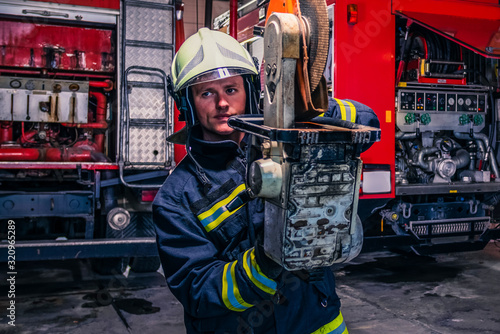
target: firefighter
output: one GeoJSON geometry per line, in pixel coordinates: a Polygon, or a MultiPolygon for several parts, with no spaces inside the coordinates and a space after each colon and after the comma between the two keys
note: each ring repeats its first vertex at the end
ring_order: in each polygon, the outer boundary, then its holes
{"type": "Polygon", "coordinates": [[[247,137],[226,125],[229,116],[258,112],[259,74],[250,55],[236,40],[224,33],[202,28],[181,46],[172,63],[171,93],[187,124],[184,129],[170,138],[174,142],[186,142],[187,154],[167,179],[155,198],[153,209],[159,254],[169,288],[184,307],[186,333],[348,333],[340,311],[340,302],[335,290],[335,281],[331,268],[321,268],[320,274],[296,273],[288,272],[265,255],[260,242],[263,229],[263,201],[256,198],[229,212],[227,205],[245,189],[246,164],[244,151],[247,137]]]}

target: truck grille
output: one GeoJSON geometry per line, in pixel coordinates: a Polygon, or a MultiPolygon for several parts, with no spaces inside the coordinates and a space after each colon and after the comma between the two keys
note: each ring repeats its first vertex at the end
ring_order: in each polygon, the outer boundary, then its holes
{"type": "Polygon", "coordinates": [[[480,234],[490,226],[490,217],[475,217],[471,218],[464,218],[452,219],[436,220],[414,221],[410,221],[409,227],[409,231],[418,237],[425,237],[429,238],[456,235],[471,235],[480,234]]]}

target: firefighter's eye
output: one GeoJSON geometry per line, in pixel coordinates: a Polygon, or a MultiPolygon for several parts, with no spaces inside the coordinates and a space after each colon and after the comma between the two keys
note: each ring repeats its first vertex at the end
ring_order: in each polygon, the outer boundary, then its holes
{"type": "Polygon", "coordinates": [[[202,92],[201,95],[203,97],[208,97],[212,95],[212,93],[208,91],[204,91],[206,92],[202,92]]]}

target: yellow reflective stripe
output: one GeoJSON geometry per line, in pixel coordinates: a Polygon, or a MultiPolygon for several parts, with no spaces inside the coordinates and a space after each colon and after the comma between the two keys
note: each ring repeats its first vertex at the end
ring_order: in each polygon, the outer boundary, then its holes
{"type": "Polygon", "coordinates": [[[347,120],[345,105],[343,103],[340,99],[335,98],[335,100],[338,104],[340,108],[341,112],[341,119],[343,120],[347,120]]]}
{"type": "Polygon", "coordinates": [[[350,121],[353,123],[355,123],[356,117],[356,109],[354,105],[350,102],[345,100],[344,102],[348,104],[350,109],[350,119],[351,117],[350,121]]]}
{"type": "Polygon", "coordinates": [[[255,259],[255,249],[252,249],[245,252],[243,258],[243,266],[245,271],[247,275],[254,284],[260,289],[269,294],[274,295],[276,291],[277,287],[277,283],[269,278],[262,272],[255,259]]]}
{"type": "Polygon", "coordinates": [[[222,281],[222,298],[224,303],[228,309],[239,312],[242,312],[249,308],[253,306],[253,305],[245,302],[240,294],[238,286],[236,281],[235,270],[237,260],[232,262],[228,263],[224,266],[222,281]]]}
{"type": "Polygon", "coordinates": [[[312,333],[310,334],[348,334],[348,331],[341,313],[339,313],[339,314],[334,320],[318,329],[312,333]]]}
{"type": "Polygon", "coordinates": [[[319,117],[324,117],[324,113],[322,113],[317,116],[319,117]]]}
{"type": "Polygon", "coordinates": [[[227,204],[243,190],[246,188],[245,184],[242,184],[236,188],[227,198],[221,201],[216,203],[214,206],[205,212],[198,215],[198,219],[202,220],[213,214],[216,210],[222,206],[227,204]]]}
{"type": "Polygon", "coordinates": [[[227,211],[226,205],[230,202],[242,191],[246,189],[246,184],[241,184],[226,198],[216,203],[208,210],[198,215],[197,217],[203,225],[208,233],[215,228],[225,219],[239,210],[243,205],[239,207],[235,210],[231,212],[227,211]]]}

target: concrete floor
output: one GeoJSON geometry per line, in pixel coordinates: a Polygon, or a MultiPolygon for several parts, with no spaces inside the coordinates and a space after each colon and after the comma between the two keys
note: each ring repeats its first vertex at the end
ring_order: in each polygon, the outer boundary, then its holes
{"type": "MultiPolygon", "coordinates": [[[[336,268],[337,291],[342,300],[344,317],[351,334],[396,333],[428,334],[439,333],[500,333],[500,247],[492,242],[482,251],[476,252],[444,254],[433,257],[421,257],[384,252],[363,254],[349,264],[336,268]]],[[[18,262],[16,282],[16,327],[7,325],[6,310],[8,303],[4,264],[0,264],[0,333],[144,333],[184,334],[182,308],[169,292],[160,273],[129,273],[127,277],[120,275],[101,276],[92,272],[88,261],[52,261],[48,262],[18,262]],[[129,325],[128,331],[125,322],[129,325]]]]}
{"type": "Polygon", "coordinates": [[[406,256],[387,253],[378,253],[364,254],[337,272],[337,290],[342,302],[342,309],[350,334],[383,333],[387,334],[404,333],[419,334],[500,333],[500,248],[500,244],[491,242],[483,251],[462,253],[443,254],[433,257],[406,256]]]}

